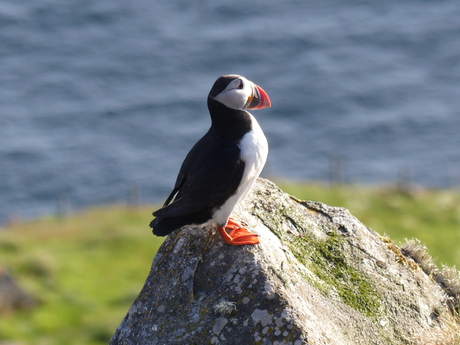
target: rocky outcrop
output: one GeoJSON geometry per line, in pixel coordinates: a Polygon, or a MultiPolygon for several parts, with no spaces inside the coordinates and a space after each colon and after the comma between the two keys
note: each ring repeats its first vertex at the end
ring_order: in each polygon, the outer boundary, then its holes
{"type": "Polygon", "coordinates": [[[35,301],[29,296],[17,285],[15,281],[9,273],[4,267],[0,266],[0,314],[9,313],[17,309],[22,309],[31,307],[35,305],[35,301]]]}
{"type": "Polygon", "coordinates": [[[445,291],[411,259],[405,256],[391,240],[381,236],[362,224],[345,209],[328,206],[317,202],[301,201],[282,192],[270,181],[259,179],[253,190],[234,213],[234,217],[244,222],[250,230],[260,235],[260,244],[253,246],[227,246],[213,228],[186,227],[171,234],[158,251],[144,286],[111,340],[111,345],[120,344],[314,344],[366,344],[385,345],[410,344],[418,335],[441,328],[440,316],[448,312],[445,291]]]}

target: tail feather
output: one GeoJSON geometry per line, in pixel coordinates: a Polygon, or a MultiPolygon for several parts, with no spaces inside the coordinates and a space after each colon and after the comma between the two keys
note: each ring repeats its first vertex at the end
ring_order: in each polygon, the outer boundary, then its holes
{"type": "Polygon", "coordinates": [[[153,230],[152,231],[154,235],[161,236],[165,236],[178,229],[188,224],[188,219],[183,219],[189,217],[184,217],[164,218],[159,217],[151,220],[150,226],[153,230]]]}
{"type": "Polygon", "coordinates": [[[199,224],[205,223],[212,218],[212,214],[211,210],[204,210],[196,213],[181,216],[173,217],[155,217],[150,224],[153,234],[159,236],[165,236],[178,229],[186,225],[199,224]]]}

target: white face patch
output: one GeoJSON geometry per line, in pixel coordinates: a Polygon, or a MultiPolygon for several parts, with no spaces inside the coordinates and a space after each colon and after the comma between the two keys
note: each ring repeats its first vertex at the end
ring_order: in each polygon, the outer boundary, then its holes
{"type": "Polygon", "coordinates": [[[251,82],[245,78],[240,76],[229,83],[227,87],[219,94],[213,98],[217,101],[223,104],[229,108],[239,110],[244,110],[248,102],[249,97],[253,95],[253,87],[251,82]]]}

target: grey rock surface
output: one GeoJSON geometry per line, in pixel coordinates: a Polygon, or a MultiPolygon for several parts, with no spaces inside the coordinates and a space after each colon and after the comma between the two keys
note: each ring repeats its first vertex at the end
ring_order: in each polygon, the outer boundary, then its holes
{"type": "Polygon", "coordinates": [[[13,278],[9,273],[4,267],[0,266],[0,314],[8,313],[14,310],[19,309],[29,308],[35,305],[35,301],[20,288],[17,284],[13,278]]]}
{"type": "Polygon", "coordinates": [[[173,233],[167,238],[155,257],[145,285],[113,336],[110,344],[276,344],[281,345],[322,344],[339,345],[344,344],[387,345],[410,344],[414,335],[440,327],[439,316],[447,310],[444,291],[410,259],[405,257],[390,239],[382,237],[362,224],[345,209],[328,206],[322,203],[301,201],[284,193],[268,180],[259,179],[252,191],[235,210],[233,216],[246,224],[249,230],[260,235],[260,244],[253,246],[230,246],[225,244],[214,228],[186,227],[173,233]]]}

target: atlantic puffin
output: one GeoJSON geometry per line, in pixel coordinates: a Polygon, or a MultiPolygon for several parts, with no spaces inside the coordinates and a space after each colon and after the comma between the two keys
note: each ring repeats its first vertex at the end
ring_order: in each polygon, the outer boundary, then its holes
{"type": "Polygon", "coordinates": [[[257,121],[247,110],[252,110],[270,107],[271,102],[267,94],[262,88],[240,75],[223,75],[216,80],[208,95],[207,103],[211,119],[211,126],[207,133],[195,144],[187,155],[180,169],[174,188],[161,208],[152,214],[156,217],[150,224],[154,235],[164,236],[186,225],[215,225],[224,240],[228,245],[253,245],[259,243],[258,236],[250,232],[238,221],[230,217],[235,206],[249,191],[264,167],[268,153],[267,139],[257,121]]]}

